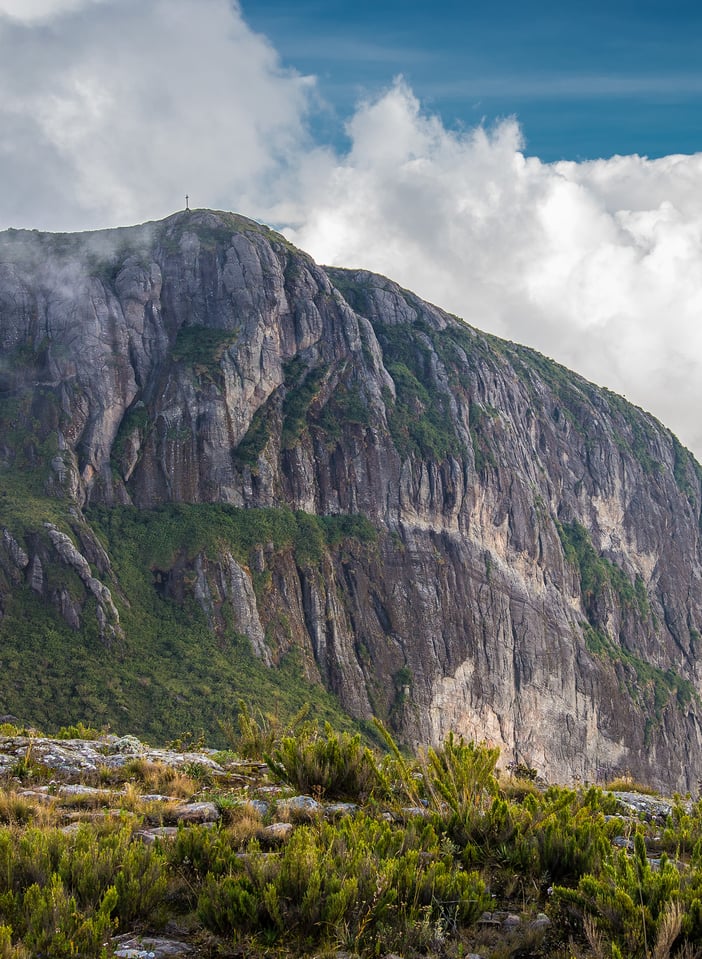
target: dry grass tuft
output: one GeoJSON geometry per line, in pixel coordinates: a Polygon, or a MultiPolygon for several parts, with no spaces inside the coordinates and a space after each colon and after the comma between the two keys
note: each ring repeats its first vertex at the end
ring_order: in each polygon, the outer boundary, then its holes
{"type": "Polygon", "coordinates": [[[141,758],[136,758],[124,766],[125,779],[135,780],[143,784],[145,792],[165,794],[178,798],[185,799],[189,798],[199,791],[200,786],[193,778],[183,771],[160,762],[154,762],[141,758]]]}
{"type": "Polygon", "coordinates": [[[593,959],[605,959],[606,955],[604,938],[600,932],[595,921],[591,915],[586,914],[583,923],[585,936],[592,951],[593,959]]]}
{"type": "Polygon", "coordinates": [[[25,825],[30,824],[42,827],[53,825],[55,821],[55,803],[51,801],[36,800],[31,797],[19,796],[14,789],[0,789],[0,824],[7,825],[25,825]]]}
{"type": "Polygon", "coordinates": [[[251,839],[258,838],[263,827],[262,818],[259,812],[248,803],[240,805],[222,811],[227,833],[231,838],[234,844],[238,846],[243,846],[251,839]]]}
{"type": "Polygon", "coordinates": [[[675,900],[668,903],[661,916],[654,949],[652,959],[669,959],[672,947],[681,932],[684,915],[682,905],[675,900]]]}
{"type": "Polygon", "coordinates": [[[631,775],[627,773],[605,784],[604,789],[609,791],[630,792],[637,792],[646,795],[656,796],[659,795],[658,790],[636,781],[631,775]]]}

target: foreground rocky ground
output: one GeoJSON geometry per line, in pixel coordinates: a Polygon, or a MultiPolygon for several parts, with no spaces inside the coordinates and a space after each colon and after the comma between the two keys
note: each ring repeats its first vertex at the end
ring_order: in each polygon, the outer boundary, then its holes
{"type": "MultiPolygon", "coordinates": [[[[355,801],[330,797],[335,789],[316,785],[305,795],[291,785],[292,746],[272,764],[220,751],[180,743],[157,749],[133,737],[49,738],[5,725],[0,740],[0,947],[1,959],[21,959],[30,955],[65,956],[170,957],[325,954],[422,954],[499,959],[523,957],[696,956],[698,899],[688,896],[686,928],[681,915],[660,944],[666,891],[657,887],[658,906],[642,902],[663,875],[671,903],[685,898],[670,876],[689,876],[698,866],[696,806],[689,800],[667,799],[630,790],[550,790],[521,779],[493,778],[494,754],[474,747],[438,755],[441,778],[396,756],[384,764],[397,779],[383,790],[357,784],[355,801]],[[604,899],[625,893],[627,862],[641,887],[642,953],[636,928],[627,940],[628,905],[619,904],[620,917],[604,899]],[[41,929],[26,918],[32,880],[53,893],[31,908],[43,916],[41,929]],[[348,863],[359,861],[358,875],[349,867],[341,882],[330,883],[339,844],[348,863]],[[408,874],[428,876],[431,869],[431,888],[414,886],[408,874]],[[92,901],[83,887],[102,884],[106,892],[92,901]],[[366,901],[358,891],[376,862],[366,901]],[[592,873],[603,888],[584,888],[582,876],[592,873]],[[358,860],[357,843],[362,830],[366,857],[358,860]],[[109,906],[109,888],[116,888],[120,904],[109,906]],[[630,942],[631,952],[617,952],[622,941],[630,942]],[[268,908],[264,922],[258,900],[268,908]],[[108,875],[107,848],[114,872],[108,875]]],[[[356,741],[326,732],[327,740],[311,738],[319,746],[347,747],[356,741]]],[[[354,762],[371,753],[357,747],[354,762]]]]}

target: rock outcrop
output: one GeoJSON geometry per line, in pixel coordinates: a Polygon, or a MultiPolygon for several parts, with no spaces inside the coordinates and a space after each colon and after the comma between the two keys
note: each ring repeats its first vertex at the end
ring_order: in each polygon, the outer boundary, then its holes
{"type": "Polygon", "coordinates": [[[256,655],[272,668],[295,649],[310,680],[324,682],[354,717],[382,716],[408,742],[440,741],[450,730],[502,746],[504,758],[529,763],[555,779],[599,779],[626,770],[654,784],[686,790],[702,776],[700,466],[654,418],[526,348],[488,336],[381,277],[365,272],[322,268],[271,230],[232,214],[192,210],[143,227],[73,236],[10,231],[0,235],[0,474],[5,488],[0,517],[0,614],[19,591],[30,590],[74,630],[96,629],[105,646],[104,669],[130,639],[125,617],[136,601],[115,569],[109,517],[122,511],[165,529],[167,504],[214,512],[224,525],[207,537],[196,524],[158,550],[154,531],[144,561],[161,596],[173,603],[197,602],[216,635],[246,635],[256,655]],[[243,510],[249,524],[234,544],[225,532],[243,510]]]}

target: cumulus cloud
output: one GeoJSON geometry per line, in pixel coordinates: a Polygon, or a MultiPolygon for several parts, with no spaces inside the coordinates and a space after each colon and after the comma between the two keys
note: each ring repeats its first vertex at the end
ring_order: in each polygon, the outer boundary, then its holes
{"type": "Polygon", "coordinates": [[[655,413],[701,455],[702,431],[697,415],[702,393],[702,154],[651,160],[633,155],[589,162],[546,164],[526,153],[518,120],[506,119],[490,127],[456,131],[425,111],[403,81],[358,107],[348,123],[349,149],[343,154],[312,140],[310,116],[320,105],[313,80],[284,69],[272,44],[249,28],[237,4],[228,0],[0,0],[0,178],[3,184],[0,225],[65,231],[121,225],[164,216],[181,207],[188,192],[194,205],[231,209],[269,221],[323,263],[376,269],[482,328],[535,347],[655,413]]]}
{"type": "Polygon", "coordinates": [[[588,162],[547,164],[524,154],[521,130],[513,118],[491,127],[459,132],[448,130],[437,117],[424,114],[409,88],[400,80],[379,98],[361,105],[348,126],[351,150],[311,178],[300,177],[297,205],[283,204],[273,213],[290,224],[287,236],[325,263],[370,268],[386,274],[479,327],[532,346],[655,413],[700,454],[702,450],[702,428],[698,418],[702,388],[702,154],[650,160],[635,155],[588,162]]]}
{"type": "Polygon", "coordinates": [[[277,54],[265,38],[250,31],[238,7],[222,0],[20,0],[0,0],[0,72],[2,140],[0,144],[0,174],[11,189],[4,198],[2,224],[63,230],[126,223],[165,215],[180,207],[189,192],[198,206],[233,206],[245,212],[290,160],[308,147],[305,117],[313,87],[310,80],[282,70],[277,54]]]}

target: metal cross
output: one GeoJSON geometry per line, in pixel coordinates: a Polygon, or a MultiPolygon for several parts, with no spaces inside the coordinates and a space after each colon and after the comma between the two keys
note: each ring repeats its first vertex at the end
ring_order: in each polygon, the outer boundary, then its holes
{"type": "Polygon", "coordinates": [[[186,211],[190,210],[189,209],[189,195],[186,195],[186,211]]]}

